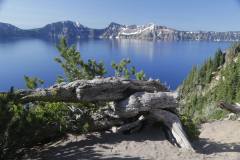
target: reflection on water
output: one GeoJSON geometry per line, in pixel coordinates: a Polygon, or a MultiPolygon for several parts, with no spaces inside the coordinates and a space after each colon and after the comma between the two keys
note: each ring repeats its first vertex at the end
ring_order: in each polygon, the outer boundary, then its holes
{"type": "MultiPolygon", "coordinates": [[[[137,67],[138,70],[143,69],[149,77],[157,78],[170,85],[173,90],[179,85],[191,69],[193,65],[200,64],[208,57],[215,54],[216,49],[220,48],[224,49],[228,47],[231,43],[223,42],[166,42],[152,41],[130,40],[80,40],[76,42],[69,42],[72,44],[76,44],[76,46],[80,51],[84,60],[93,58],[99,61],[103,60],[108,71],[108,75],[114,75],[113,71],[111,68],[111,62],[114,61],[118,62],[123,58],[129,58],[132,60],[132,64],[137,67]]],[[[23,75],[33,76],[37,76],[45,80],[46,84],[44,85],[48,86],[54,83],[57,75],[62,73],[61,68],[53,60],[58,54],[58,53],[55,47],[57,42],[50,42],[34,39],[21,39],[17,40],[10,40],[0,41],[0,73],[1,77],[0,82],[0,90],[6,90],[13,86],[21,88],[24,87],[23,75]]]]}
{"type": "MultiPolygon", "coordinates": [[[[83,40],[79,40],[76,44],[78,50],[80,50],[86,46],[86,47],[90,45],[95,45],[96,48],[99,44],[102,49],[102,46],[100,45],[104,45],[107,48],[109,52],[113,52],[115,51],[118,53],[123,55],[124,56],[128,56],[130,52],[130,54],[135,54],[135,56],[138,56],[139,54],[143,54],[147,59],[151,61],[153,59],[155,51],[155,43],[157,42],[151,41],[134,40],[125,39],[121,39],[117,40],[87,40],[89,41],[83,40]]],[[[75,43],[76,42],[72,42],[71,44],[75,43]]],[[[98,52],[97,50],[96,52],[98,52]]]]}
{"type": "Polygon", "coordinates": [[[154,44],[156,43],[154,41],[150,41],[132,40],[114,40],[116,41],[111,41],[116,44],[115,46],[120,49],[121,53],[129,53],[136,54],[137,57],[139,54],[143,54],[150,62],[151,60],[152,62],[156,47],[154,44]]]}

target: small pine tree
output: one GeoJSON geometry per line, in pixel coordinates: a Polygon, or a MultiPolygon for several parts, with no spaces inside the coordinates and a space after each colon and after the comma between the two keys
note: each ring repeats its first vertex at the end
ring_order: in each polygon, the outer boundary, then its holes
{"type": "MultiPolygon", "coordinates": [[[[98,63],[94,60],[89,59],[86,64],[84,61],[81,57],[81,55],[79,51],[77,51],[76,46],[74,46],[68,47],[67,42],[65,38],[62,38],[60,41],[59,46],[58,44],[57,48],[60,53],[60,56],[55,58],[55,61],[59,63],[64,70],[65,75],[67,79],[67,81],[71,82],[72,81],[82,79],[92,79],[96,76],[102,76],[106,74],[106,71],[103,62],[98,63]]],[[[59,76],[57,82],[61,82],[65,80],[64,79],[63,76],[59,76]]]]}
{"type": "Polygon", "coordinates": [[[35,89],[41,85],[45,84],[44,83],[44,81],[36,77],[32,77],[24,76],[25,83],[27,88],[30,89],[35,89]]]}
{"type": "Polygon", "coordinates": [[[213,59],[213,70],[216,71],[217,71],[218,67],[221,65],[222,65],[222,57],[223,53],[222,53],[221,49],[218,49],[216,53],[215,54],[214,58],[213,59]]]}
{"type": "Polygon", "coordinates": [[[130,70],[128,66],[131,62],[131,60],[129,59],[122,59],[118,64],[114,62],[112,62],[112,67],[115,71],[115,76],[118,77],[123,77],[127,79],[129,79],[134,76],[138,80],[145,80],[146,77],[144,71],[136,72],[136,68],[134,67],[130,67],[130,70]]]}

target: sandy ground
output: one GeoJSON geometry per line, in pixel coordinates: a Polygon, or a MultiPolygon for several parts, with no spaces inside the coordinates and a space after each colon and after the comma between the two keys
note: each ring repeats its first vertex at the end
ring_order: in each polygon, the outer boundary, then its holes
{"type": "Polygon", "coordinates": [[[62,160],[86,160],[90,159],[95,160],[102,160],[106,159],[121,160],[127,159],[128,160],[240,160],[240,121],[215,121],[217,122],[203,124],[201,130],[200,140],[193,143],[194,148],[196,149],[196,153],[182,150],[174,146],[166,140],[165,136],[161,128],[157,128],[145,129],[141,132],[130,135],[126,135],[107,133],[93,133],[91,134],[78,136],[70,135],[65,139],[45,146],[41,148],[34,148],[31,152],[25,159],[62,160]]]}

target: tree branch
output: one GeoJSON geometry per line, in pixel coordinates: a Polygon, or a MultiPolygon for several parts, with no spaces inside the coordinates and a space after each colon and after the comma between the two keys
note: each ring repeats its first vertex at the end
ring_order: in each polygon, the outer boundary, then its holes
{"type": "Polygon", "coordinates": [[[228,104],[222,101],[220,101],[218,105],[220,108],[227,110],[234,113],[240,113],[240,106],[238,105],[236,105],[228,104]]]}
{"type": "Polygon", "coordinates": [[[20,90],[16,92],[16,96],[20,98],[20,101],[27,102],[38,101],[57,102],[55,101],[74,102],[79,102],[86,101],[84,102],[107,101],[117,101],[126,98],[132,94],[138,92],[144,92],[167,91],[167,88],[158,81],[154,80],[148,81],[134,80],[130,80],[122,78],[115,78],[109,77],[111,78],[98,78],[91,80],[78,80],[73,82],[57,84],[48,88],[44,89],[28,90],[20,90]]]}

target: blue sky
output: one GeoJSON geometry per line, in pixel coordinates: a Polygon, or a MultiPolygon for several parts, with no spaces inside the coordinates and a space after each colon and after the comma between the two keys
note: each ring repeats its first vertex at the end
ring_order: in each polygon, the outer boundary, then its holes
{"type": "Polygon", "coordinates": [[[143,24],[152,22],[161,25],[163,25],[182,30],[208,30],[221,31],[236,30],[240,31],[240,0],[0,0],[0,21],[10,23],[22,28],[31,28],[40,27],[48,23],[64,20],[68,20],[79,21],[80,23],[93,28],[103,28],[113,21],[123,24],[143,24]]]}

